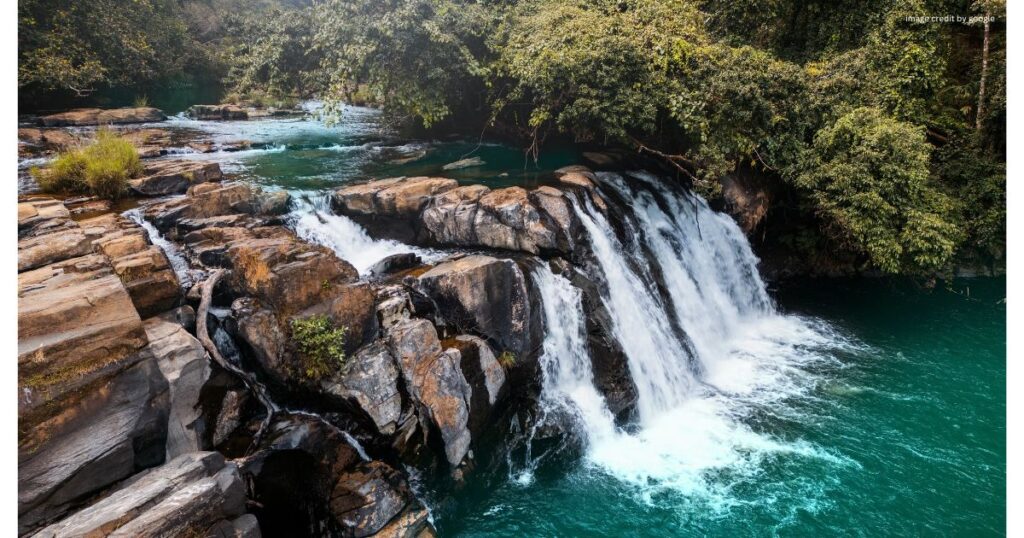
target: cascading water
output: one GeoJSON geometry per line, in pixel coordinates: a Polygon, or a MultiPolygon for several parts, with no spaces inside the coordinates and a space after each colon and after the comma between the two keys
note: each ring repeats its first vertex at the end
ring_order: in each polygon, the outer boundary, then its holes
{"type": "Polygon", "coordinates": [[[292,224],[297,234],[304,239],[330,248],[341,258],[352,264],[361,274],[365,274],[375,263],[388,256],[403,253],[415,253],[425,260],[437,259],[441,254],[430,250],[411,246],[397,241],[371,238],[363,227],[343,215],[337,215],[332,212],[325,197],[314,199],[298,197],[297,206],[291,215],[292,224]]]}
{"type": "Polygon", "coordinates": [[[633,434],[617,428],[594,381],[585,336],[580,291],[544,266],[532,274],[543,300],[547,331],[541,362],[544,374],[541,409],[570,409],[586,442],[586,461],[596,469],[638,486],[664,488],[719,501],[728,497],[709,480],[708,471],[750,469],[768,453],[790,453],[808,457],[832,457],[805,442],[784,442],[752,430],[743,420],[757,406],[804,392],[812,378],[796,371],[804,364],[823,359],[810,349],[834,338],[799,318],[777,314],[756,269],[757,261],[740,229],[726,216],[714,212],[696,195],[672,192],[651,175],[635,174],[635,186],[616,174],[600,174],[601,184],[629,202],[622,241],[604,214],[584,196],[574,201],[575,212],[586,232],[596,266],[592,277],[602,282],[602,300],[612,321],[612,330],[627,359],[638,397],[638,428],[633,434]]]}

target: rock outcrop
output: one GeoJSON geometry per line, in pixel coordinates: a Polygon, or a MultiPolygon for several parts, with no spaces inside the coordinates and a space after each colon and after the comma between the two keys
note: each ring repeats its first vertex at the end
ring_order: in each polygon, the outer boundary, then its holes
{"type": "Polygon", "coordinates": [[[218,163],[198,161],[178,161],[162,160],[146,164],[142,177],[130,180],[129,185],[136,194],[144,196],[160,196],[185,193],[191,186],[211,182],[221,181],[223,175],[218,163]]]}
{"type": "Polygon", "coordinates": [[[442,350],[436,331],[429,321],[421,319],[412,319],[401,322],[390,329],[388,343],[391,354],[396,358],[407,389],[424,413],[438,429],[442,438],[448,463],[454,467],[460,464],[468,452],[471,438],[468,426],[471,390],[460,368],[461,357],[456,349],[442,350]]]}
{"type": "Polygon", "coordinates": [[[236,465],[215,452],[195,452],[182,455],[129,481],[93,504],[45,528],[34,536],[40,538],[56,538],[86,536],[107,536],[114,538],[173,536],[227,536],[239,538],[259,538],[261,534],[256,518],[246,512],[246,488],[236,465]]]}
{"type": "Polygon", "coordinates": [[[551,253],[571,254],[574,238],[578,225],[563,192],[546,186],[530,192],[518,186],[493,190],[481,185],[459,187],[455,180],[444,178],[416,177],[384,179],[338,189],[331,198],[334,210],[360,221],[378,234],[433,246],[482,247],[538,254],[551,253]]]}
{"type": "Polygon", "coordinates": [[[531,305],[525,275],[515,262],[481,255],[471,255],[444,262],[432,268],[418,277],[416,287],[436,303],[441,324],[453,326],[455,333],[476,334],[484,337],[495,344],[499,350],[511,352],[516,358],[522,358],[534,347],[530,332],[531,305]]]}
{"type": "Polygon", "coordinates": [[[186,112],[186,116],[193,119],[202,120],[247,120],[249,116],[246,110],[239,106],[232,104],[221,104],[219,105],[192,105],[186,112]]]}
{"type": "Polygon", "coordinates": [[[151,107],[135,107],[131,108],[108,109],[90,108],[77,109],[65,112],[40,117],[38,120],[39,124],[45,127],[76,126],[85,126],[157,122],[167,120],[166,115],[158,109],[151,107]]]}
{"type": "Polygon", "coordinates": [[[201,402],[201,393],[212,372],[209,358],[201,343],[178,322],[162,316],[148,319],[144,323],[150,349],[162,374],[169,384],[169,410],[166,455],[168,461],[181,455],[202,450],[205,425],[202,415],[201,402]]]}

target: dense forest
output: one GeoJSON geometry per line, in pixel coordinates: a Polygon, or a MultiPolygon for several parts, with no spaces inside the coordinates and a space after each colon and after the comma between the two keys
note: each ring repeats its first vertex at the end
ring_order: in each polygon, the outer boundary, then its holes
{"type": "Polygon", "coordinates": [[[1006,58],[1004,0],[739,0],[466,0],[20,0],[19,5],[19,108],[24,112],[57,107],[141,103],[166,88],[217,88],[223,100],[278,104],[314,97],[325,100],[330,117],[342,114],[341,103],[380,105],[394,124],[423,132],[446,132],[510,139],[534,156],[558,140],[645,156],[710,199],[720,196],[723,178],[740,176],[774,201],[751,235],[761,243],[791,253],[792,258],[885,273],[933,277],[966,266],[1003,267],[1005,246],[1006,58]]]}

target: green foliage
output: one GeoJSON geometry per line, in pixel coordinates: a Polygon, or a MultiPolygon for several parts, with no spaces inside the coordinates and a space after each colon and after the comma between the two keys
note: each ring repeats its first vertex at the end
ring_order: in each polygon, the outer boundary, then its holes
{"type": "Polygon", "coordinates": [[[502,367],[507,370],[513,368],[517,364],[517,359],[514,353],[508,350],[504,350],[497,358],[497,360],[502,367]]]}
{"type": "Polygon", "coordinates": [[[65,90],[84,96],[100,87],[119,85],[133,86],[182,72],[196,45],[192,44],[185,25],[179,16],[178,3],[172,0],[23,0],[18,2],[19,24],[19,86],[44,90],[65,90]]]}
{"type": "Polygon", "coordinates": [[[319,315],[303,319],[294,319],[290,321],[291,339],[302,361],[303,374],[310,380],[317,381],[334,372],[342,366],[345,360],[344,347],[346,327],[335,327],[327,316],[319,315]]]}
{"type": "Polygon", "coordinates": [[[45,169],[33,169],[32,174],[42,190],[48,192],[70,194],[89,194],[103,198],[116,199],[124,195],[128,189],[128,180],[142,173],[142,167],[136,148],[128,141],[105,129],[100,129],[94,142],[81,148],[73,149],[59,154],[51,165],[45,169]]]}
{"type": "Polygon", "coordinates": [[[929,180],[929,148],[922,129],[894,119],[874,108],[858,108],[816,133],[805,171],[797,177],[796,183],[807,191],[818,215],[826,224],[829,237],[845,248],[865,255],[872,265],[890,273],[926,274],[944,269],[957,248],[962,234],[951,220],[953,206],[949,199],[935,188],[929,180]]]}

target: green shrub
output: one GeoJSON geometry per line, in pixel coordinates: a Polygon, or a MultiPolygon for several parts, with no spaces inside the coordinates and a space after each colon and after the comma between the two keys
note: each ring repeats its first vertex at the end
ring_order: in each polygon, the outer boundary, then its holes
{"type": "Polygon", "coordinates": [[[290,323],[293,343],[300,356],[302,362],[303,374],[309,379],[315,381],[320,380],[342,366],[345,360],[344,343],[346,327],[335,327],[326,315],[319,315],[303,319],[293,319],[290,323]]]}
{"type": "Polygon", "coordinates": [[[95,141],[86,146],[61,153],[47,169],[33,168],[32,175],[44,192],[72,194],[91,194],[102,198],[117,199],[128,191],[128,180],[142,173],[142,166],[136,149],[132,143],[105,129],[99,129],[95,141]]]}
{"type": "Polygon", "coordinates": [[[134,107],[146,107],[150,106],[149,103],[148,96],[144,95],[140,95],[135,97],[133,103],[134,107]]]}

